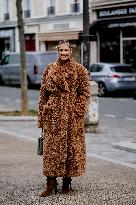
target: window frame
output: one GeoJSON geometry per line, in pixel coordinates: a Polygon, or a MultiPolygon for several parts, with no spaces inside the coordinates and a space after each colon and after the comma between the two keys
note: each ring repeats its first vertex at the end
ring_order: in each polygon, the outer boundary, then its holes
{"type": "Polygon", "coordinates": [[[10,6],[8,5],[10,5],[10,1],[9,0],[5,0],[4,3],[4,20],[6,21],[10,20],[10,9],[9,11],[10,6]]]}
{"type": "Polygon", "coordinates": [[[55,15],[55,2],[56,4],[55,0],[48,0],[47,13],[48,17],[49,16],[55,15]]]}
{"type": "Polygon", "coordinates": [[[71,13],[75,13],[73,14],[77,13],[80,13],[81,8],[81,4],[80,0],[73,0],[73,2],[71,4],[71,13]]]}

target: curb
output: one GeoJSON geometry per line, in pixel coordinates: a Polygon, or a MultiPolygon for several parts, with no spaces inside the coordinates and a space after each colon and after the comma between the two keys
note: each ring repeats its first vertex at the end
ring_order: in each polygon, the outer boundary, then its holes
{"type": "Polygon", "coordinates": [[[103,161],[112,162],[110,163],[121,165],[129,168],[136,169],[136,164],[131,164],[133,163],[126,162],[119,160],[113,159],[108,157],[102,156],[98,154],[91,153],[87,153],[88,156],[97,158],[98,159],[105,160],[103,161]]]}
{"type": "Polygon", "coordinates": [[[136,142],[132,142],[125,141],[121,142],[114,144],[116,143],[112,144],[112,147],[117,149],[124,150],[130,152],[136,153],[136,142]]]}
{"type": "Polygon", "coordinates": [[[37,119],[37,117],[31,116],[4,116],[0,115],[0,121],[36,121],[37,119]]]}

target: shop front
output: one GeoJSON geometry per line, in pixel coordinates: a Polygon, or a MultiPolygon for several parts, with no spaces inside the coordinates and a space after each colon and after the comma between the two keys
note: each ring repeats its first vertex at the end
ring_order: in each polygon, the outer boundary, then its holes
{"type": "Polygon", "coordinates": [[[95,33],[96,36],[97,34],[97,61],[105,62],[126,63],[134,65],[136,68],[136,4],[134,5],[135,4],[131,5],[116,7],[99,9],[96,10],[97,16],[97,20],[94,24],[90,26],[90,34],[95,33]]]}
{"type": "Polygon", "coordinates": [[[2,55],[4,52],[15,51],[15,32],[14,28],[9,28],[11,29],[0,29],[0,60],[2,57],[2,55]]]}

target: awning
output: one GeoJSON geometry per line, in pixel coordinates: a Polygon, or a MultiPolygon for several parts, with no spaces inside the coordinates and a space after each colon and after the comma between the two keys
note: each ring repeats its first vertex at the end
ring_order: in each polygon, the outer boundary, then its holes
{"type": "Polygon", "coordinates": [[[129,18],[124,18],[110,19],[102,20],[98,20],[94,22],[90,25],[90,34],[96,31],[97,30],[107,29],[118,28],[136,28],[136,17],[127,17],[129,18]]]}
{"type": "Polygon", "coordinates": [[[39,36],[39,41],[53,41],[68,40],[77,40],[79,35],[79,32],[77,31],[73,32],[59,32],[45,33],[39,33],[38,38],[39,36]]]}

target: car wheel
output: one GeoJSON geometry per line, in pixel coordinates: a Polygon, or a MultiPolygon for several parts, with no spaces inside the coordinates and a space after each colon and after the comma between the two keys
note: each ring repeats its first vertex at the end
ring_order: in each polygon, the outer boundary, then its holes
{"type": "Polygon", "coordinates": [[[98,96],[101,97],[105,96],[107,92],[107,90],[105,84],[103,82],[99,82],[98,85],[98,96]]]}
{"type": "Polygon", "coordinates": [[[0,76],[0,85],[2,85],[2,87],[5,83],[1,75],[0,76]]]}

